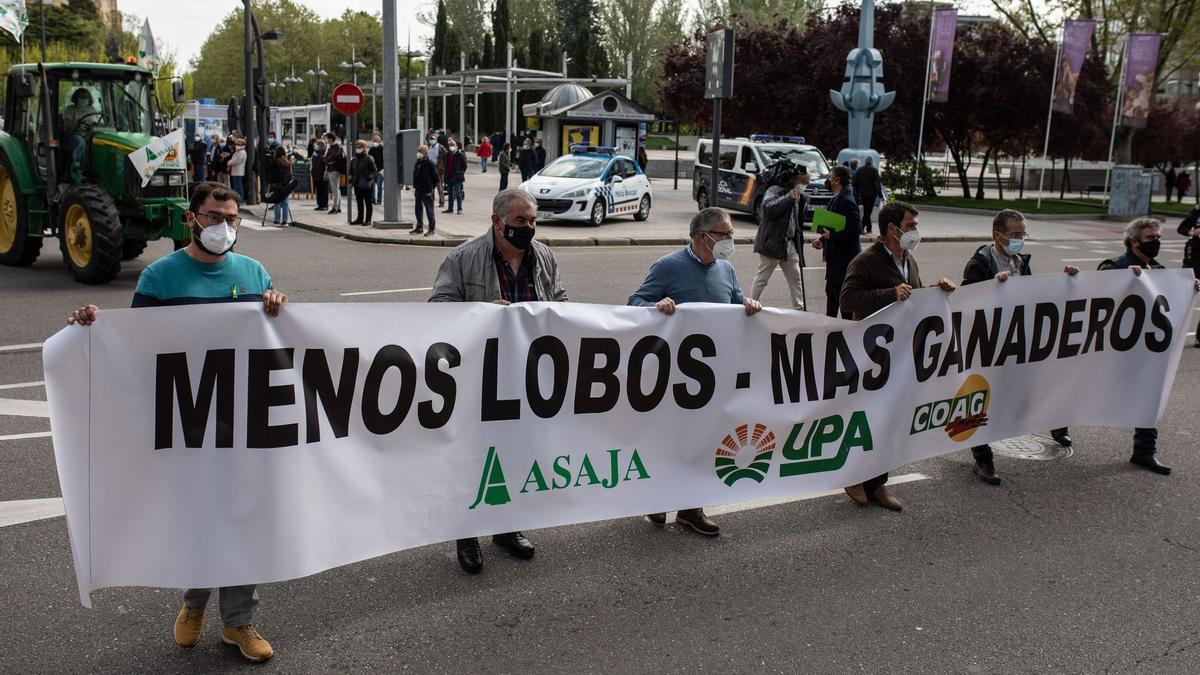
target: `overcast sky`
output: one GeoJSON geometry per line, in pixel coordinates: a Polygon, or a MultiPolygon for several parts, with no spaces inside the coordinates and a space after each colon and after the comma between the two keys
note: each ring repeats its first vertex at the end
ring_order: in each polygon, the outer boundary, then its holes
{"type": "MultiPolygon", "coordinates": [[[[243,6],[242,0],[119,0],[118,7],[123,13],[135,15],[143,19],[149,19],[156,40],[175,51],[179,62],[184,64],[198,55],[205,40],[224,17],[243,6]]],[[[397,0],[398,36],[402,43],[410,26],[414,45],[431,37],[432,30],[416,20],[415,16],[429,5],[435,4],[436,0],[397,0]]],[[[370,13],[382,13],[382,0],[297,0],[298,4],[307,6],[323,18],[337,17],[347,9],[366,11],[370,13]]]]}

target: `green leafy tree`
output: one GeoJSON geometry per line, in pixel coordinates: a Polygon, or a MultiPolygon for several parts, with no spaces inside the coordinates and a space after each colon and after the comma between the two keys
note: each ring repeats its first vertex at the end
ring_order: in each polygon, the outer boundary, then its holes
{"type": "Polygon", "coordinates": [[[736,15],[749,24],[773,24],[784,19],[796,24],[803,24],[811,13],[821,9],[823,3],[819,0],[700,0],[697,14],[697,22],[700,27],[707,28],[726,22],[736,15]]]}
{"type": "Polygon", "coordinates": [[[598,6],[595,0],[556,0],[558,40],[561,47],[573,59],[568,68],[569,75],[586,77],[591,76],[605,77],[609,75],[609,61],[603,46],[605,31],[599,20],[598,6]]]}
{"type": "Polygon", "coordinates": [[[682,0],[606,0],[600,7],[600,21],[606,27],[604,44],[610,64],[624,63],[627,54],[633,54],[633,100],[653,108],[659,107],[656,95],[656,81],[661,77],[663,70],[662,46],[678,41],[684,36],[682,0]]]}

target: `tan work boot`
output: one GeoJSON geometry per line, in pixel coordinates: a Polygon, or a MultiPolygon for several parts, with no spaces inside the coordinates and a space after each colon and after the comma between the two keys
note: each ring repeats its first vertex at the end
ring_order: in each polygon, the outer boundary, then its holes
{"type": "Polygon", "coordinates": [[[867,496],[870,500],[878,505],[890,510],[899,511],[903,510],[903,503],[888,493],[885,486],[882,486],[877,489],[867,494],[867,496]]]}
{"type": "Polygon", "coordinates": [[[868,505],[868,498],[862,484],[856,484],[844,488],[847,495],[857,504],[864,507],[868,505]]]}
{"type": "Polygon", "coordinates": [[[179,611],[174,627],[174,638],[177,644],[184,648],[191,648],[198,644],[202,629],[206,605],[195,608],[183,603],[179,611]]]}
{"type": "Polygon", "coordinates": [[[273,657],[273,650],[270,644],[256,630],[253,625],[248,625],[233,627],[223,627],[222,634],[222,641],[226,644],[236,646],[247,661],[258,663],[273,657]]]}

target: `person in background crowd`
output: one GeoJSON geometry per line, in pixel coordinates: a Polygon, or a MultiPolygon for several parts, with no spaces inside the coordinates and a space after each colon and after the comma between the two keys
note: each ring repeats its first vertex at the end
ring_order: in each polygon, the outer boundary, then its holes
{"type": "Polygon", "coordinates": [[[346,166],[346,158],[345,153],[336,135],[328,132],[325,137],[328,145],[325,156],[326,170],[326,175],[332,200],[332,206],[327,213],[336,214],[341,212],[341,195],[340,180],[346,166]]]}
{"type": "Polygon", "coordinates": [[[329,188],[326,172],[326,165],[325,161],[326,153],[325,140],[317,139],[312,144],[312,153],[310,157],[310,177],[316,198],[316,211],[323,211],[328,209],[329,188]]]}
{"type": "Polygon", "coordinates": [[[648,156],[645,145],[646,138],[642,137],[637,149],[637,155],[636,160],[643,173],[646,173],[648,168],[648,156]]]}
{"type": "MultiPolygon", "coordinates": [[[[914,290],[922,286],[918,264],[912,253],[920,242],[916,208],[904,202],[892,202],[884,206],[879,213],[880,237],[874,244],[854,257],[848,268],[842,285],[840,301],[843,312],[849,312],[853,320],[861,320],[896,301],[906,301],[914,290]]],[[[904,505],[885,489],[888,477],[886,473],[845,489],[846,493],[857,505],[864,506],[873,503],[895,511],[901,511],[904,505]]],[[[936,283],[943,291],[952,292],[956,288],[953,282],[943,277],[936,283]]]]}
{"type": "Polygon", "coordinates": [[[449,194],[447,207],[444,213],[453,213],[457,203],[457,213],[461,214],[462,210],[467,159],[466,154],[461,149],[454,138],[449,138],[445,160],[445,178],[449,194]]]}
{"type": "MultiPolygon", "coordinates": [[[[849,168],[842,166],[832,168],[828,178],[833,196],[826,209],[845,218],[845,227],[840,231],[834,231],[826,227],[819,227],[819,237],[812,242],[814,249],[823,250],[826,264],[826,315],[832,317],[839,316],[839,305],[843,283],[849,264],[862,250],[859,239],[861,228],[858,205],[851,189],[851,177],[849,168]]],[[[843,318],[849,318],[849,310],[840,311],[843,318]]]]}
{"type": "Polygon", "coordinates": [[[530,139],[526,138],[522,141],[517,161],[520,170],[522,183],[528,180],[537,170],[537,157],[530,139]]]}
{"type": "MultiPolygon", "coordinates": [[[[1142,217],[1134,220],[1126,227],[1123,234],[1125,249],[1125,253],[1121,256],[1103,261],[1098,267],[1099,270],[1131,270],[1135,276],[1141,276],[1144,268],[1153,269],[1164,269],[1156,259],[1161,247],[1161,221],[1150,217],[1142,217]]],[[[1137,466],[1158,474],[1167,475],[1171,474],[1171,468],[1158,461],[1157,454],[1157,428],[1134,428],[1133,449],[1129,462],[1137,466]]],[[[1194,281],[1196,291],[1200,293],[1200,278],[1194,281]]]]}
{"type": "Polygon", "coordinates": [[[489,141],[492,147],[492,161],[494,165],[498,161],[504,144],[504,134],[500,131],[496,131],[491,134],[489,141]]]}
{"type": "MultiPolygon", "coordinates": [[[[969,260],[964,269],[962,286],[992,280],[1004,282],[1012,276],[1027,276],[1032,274],[1030,266],[1031,254],[1022,253],[1028,230],[1025,217],[1018,210],[1004,209],[995,216],[992,226],[992,242],[980,247],[969,260]]],[[[1001,478],[995,472],[993,451],[988,443],[971,448],[975,464],[974,472],[981,481],[994,485],[1002,484],[1001,478]]],[[[1064,447],[1071,447],[1071,441],[1067,427],[1051,430],[1053,439],[1064,447]]],[[[1078,274],[1079,268],[1067,265],[1063,271],[1070,276],[1078,274]]]]}
{"type": "Polygon", "coordinates": [[[863,231],[869,234],[872,230],[871,216],[877,200],[882,196],[882,187],[880,174],[873,164],[873,158],[867,156],[862,167],[857,170],[852,180],[855,193],[862,208],[862,219],[863,231]]]}
{"type": "Polygon", "coordinates": [[[224,181],[218,181],[223,184],[228,183],[227,187],[231,187],[237,194],[240,200],[245,200],[245,174],[247,158],[244,139],[239,138],[233,141],[234,148],[231,154],[222,151],[221,156],[222,168],[220,176],[224,176],[224,181]]]}
{"type": "MultiPolygon", "coordinates": [[[[259,261],[232,252],[240,220],[238,208],[241,202],[234,192],[215,182],[201,182],[191,191],[189,209],[183,216],[193,236],[187,246],[151,263],[140,273],[132,304],[134,308],[190,304],[233,302],[261,302],[267,316],[275,317],[287,302],[286,295],[274,289],[269,275],[259,261]]],[[[252,662],[262,662],[274,656],[272,647],[253,625],[253,614],[259,600],[255,584],[219,588],[219,601],[223,642],[237,647],[244,658],[252,662]]],[[[193,648],[199,643],[205,612],[212,589],[185,589],[174,627],[174,639],[181,648],[193,648]]],[[[89,304],[75,311],[68,320],[68,324],[90,325],[99,319],[99,307],[89,304]]]]}
{"type": "MultiPolygon", "coordinates": [[[[231,160],[237,149],[235,137],[231,137],[218,139],[213,150],[209,165],[209,171],[217,182],[228,187],[232,186],[231,179],[231,160]]],[[[244,176],[244,167],[242,172],[244,176]]]]}
{"type": "Polygon", "coordinates": [[[1165,174],[1165,184],[1166,200],[1168,203],[1171,201],[1172,195],[1177,179],[1177,174],[1175,164],[1173,161],[1165,174]]]}
{"type": "Polygon", "coordinates": [[[438,174],[438,180],[436,188],[438,196],[438,208],[445,206],[446,180],[446,158],[448,151],[445,142],[445,135],[439,135],[435,144],[430,147],[430,158],[435,164],[438,174]]]}
{"type": "Polygon", "coordinates": [[[536,159],[536,168],[535,172],[544,168],[546,163],[546,150],[543,148],[541,139],[539,138],[534,140],[534,151],[536,159]]]}
{"type": "MultiPolygon", "coordinates": [[[[1200,205],[1196,205],[1183,219],[1177,229],[1179,234],[1188,238],[1184,250],[1183,267],[1192,269],[1195,277],[1200,280],[1200,205]]],[[[1200,326],[1198,326],[1194,346],[1200,349],[1200,326]]]]}
{"type": "Polygon", "coordinates": [[[189,152],[189,158],[192,164],[194,182],[199,183],[205,181],[207,174],[208,154],[209,150],[200,132],[196,132],[194,136],[194,140],[189,152]]]}
{"type": "Polygon", "coordinates": [[[375,164],[376,172],[373,182],[373,190],[374,188],[373,200],[375,205],[381,205],[383,202],[385,178],[384,163],[384,149],[380,133],[374,133],[372,139],[368,153],[375,164]]]}
{"type": "MultiPolygon", "coordinates": [[[[458,246],[443,260],[436,277],[430,302],[490,302],[502,305],[531,301],[567,302],[556,259],[551,249],[535,239],[537,201],[521,189],[509,189],[498,192],[492,203],[491,227],[486,233],[458,246]]],[[[493,535],[492,541],[518,559],[531,559],[536,549],[520,531],[493,535]]],[[[482,571],[483,563],[478,538],[457,540],[457,560],[464,571],[474,574],[482,571]]]]}
{"type": "Polygon", "coordinates": [[[477,147],[476,153],[481,163],[481,169],[483,173],[487,173],[487,164],[493,153],[493,149],[489,139],[485,136],[482,141],[477,147]]]}
{"type": "Polygon", "coordinates": [[[759,263],[752,287],[751,298],[759,301],[776,267],[781,268],[788,285],[793,309],[805,310],[805,303],[801,275],[803,271],[803,223],[808,201],[805,189],[809,182],[806,166],[794,165],[790,160],[782,159],[773,166],[774,180],[764,195],[760,211],[760,223],[755,237],[754,250],[758,255],[759,263]]]}
{"type": "Polygon", "coordinates": [[[434,234],[436,226],[435,209],[433,203],[433,196],[438,178],[436,168],[428,156],[429,147],[425,145],[418,146],[417,160],[414,165],[412,182],[414,197],[416,225],[410,234],[421,234],[423,230],[423,215],[428,217],[429,225],[426,237],[434,234]]]}
{"type": "Polygon", "coordinates": [[[509,177],[512,167],[511,145],[505,142],[500,152],[498,161],[500,177],[500,184],[499,189],[502,191],[508,188],[509,177]]]}
{"type": "Polygon", "coordinates": [[[268,132],[266,141],[266,145],[268,149],[273,151],[275,147],[279,145],[275,132],[268,132]]]}
{"type": "Polygon", "coordinates": [[[312,135],[308,140],[306,146],[306,157],[311,158],[313,157],[318,140],[316,136],[312,135]]]}
{"type": "MultiPolygon", "coordinates": [[[[276,145],[268,158],[265,178],[271,192],[278,192],[285,189],[292,179],[292,161],[288,158],[284,147],[276,145]]],[[[273,205],[273,224],[287,227],[291,222],[289,197],[285,197],[273,205]]]]}
{"type": "Polygon", "coordinates": [[[357,208],[357,216],[351,221],[351,225],[359,225],[370,226],[372,221],[373,197],[375,182],[378,171],[373,159],[368,152],[368,144],[361,139],[354,142],[354,155],[350,162],[348,178],[348,186],[352,186],[357,208]]]}
{"type": "MultiPolygon", "coordinates": [[[[667,316],[675,314],[677,305],[694,302],[724,303],[744,305],[747,317],[756,313],[763,307],[757,300],[744,297],[734,267],[729,261],[734,251],[734,232],[729,213],[722,208],[710,207],[702,210],[692,218],[689,230],[690,244],[666,255],[653,264],[641,285],[628,299],[629,306],[654,307],[667,316]]],[[[675,521],[703,535],[716,536],[721,532],[719,526],[706,515],[701,507],[678,510],[675,521]]],[[[666,513],[652,513],[645,516],[651,523],[660,527],[666,524],[666,513]]]]}
{"type": "Polygon", "coordinates": [[[1185,171],[1178,174],[1176,181],[1177,202],[1181,203],[1183,198],[1191,188],[1191,181],[1190,174],[1185,171]]]}

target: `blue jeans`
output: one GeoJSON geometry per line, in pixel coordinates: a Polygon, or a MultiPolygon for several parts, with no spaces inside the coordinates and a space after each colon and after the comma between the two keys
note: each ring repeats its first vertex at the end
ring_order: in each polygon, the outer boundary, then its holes
{"type": "Polygon", "coordinates": [[[231,176],[230,178],[231,188],[238,194],[240,199],[243,201],[245,200],[244,186],[243,182],[244,178],[243,176],[231,176]]]}
{"type": "Polygon", "coordinates": [[[199,165],[194,165],[194,179],[197,183],[206,181],[206,165],[203,164],[199,165]]]}
{"type": "Polygon", "coordinates": [[[455,204],[457,201],[457,210],[461,212],[463,200],[463,181],[449,181],[448,185],[450,193],[446,209],[451,210],[455,208],[455,204]]]}
{"type": "Polygon", "coordinates": [[[66,134],[66,138],[70,148],[73,161],[82,171],[85,167],[87,145],[87,141],[82,135],[74,133],[66,134]]]}
{"type": "Polygon", "coordinates": [[[480,158],[482,170],[482,172],[487,172],[488,157],[485,156],[480,158]]]}
{"type": "Polygon", "coordinates": [[[292,219],[290,211],[289,199],[286,198],[273,206],[273,218],[275,223],[290,223],[292,219]]]}
{"type": "Polygon", "coordinates": [[[384,186],[384,176],[381,172],[376,174],[374,181],[374,204],[382,204],[383,200],[384,186]]]}

